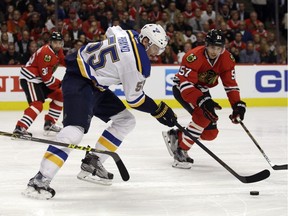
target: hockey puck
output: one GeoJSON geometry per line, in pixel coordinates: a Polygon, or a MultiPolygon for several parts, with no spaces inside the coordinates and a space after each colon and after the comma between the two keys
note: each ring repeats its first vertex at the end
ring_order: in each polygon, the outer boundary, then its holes
{"type": "Polygon", "coordinates": [[[259,191],[250,191],[250,195],[255,196],[259,195],[259,191]]]}

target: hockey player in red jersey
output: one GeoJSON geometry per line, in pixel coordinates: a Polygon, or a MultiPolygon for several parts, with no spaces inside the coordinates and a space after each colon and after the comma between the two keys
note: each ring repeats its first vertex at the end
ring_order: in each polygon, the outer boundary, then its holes
{"type": "MultiPolygon", "coordinates": [[[[206,40],[206,45],[197,47],[189,51],[184,56],[179,71],[175,76],[173,90],[174,96],[181,105],[192,115],[192,119],[186,129],[193,137],[204,140],[212,140],[216,138],[218,133],[217,124],[218,117],[215,111],[223,108],[212,99],[208,89],[218,85],[218,77],[222,82],[233,111],[230,117],[233,123],[238,123],[237,118],[243,120],[246,109],[246,104],[240,99],[240,92],[235,77],[235,61],[232,55],[224,48],[225,40],[221,30],[212,29],[207,35],[206,40]]],[[[174,158],[173,167],[189,169],[194,161],[186,152],[192,147],[194,141],[178,130],[173,129],[167,132],[163,132],[163,137],[170,153],[174,158]]]]}
{"type": "Polygon", "coordinates": [[[45,117],[44,130],[46,133],[50,131],[58,132],[62,129],[55,124],[61,113],[63,105],[63,98],[61,88],[61,81],[53,76],[53,75],[59,64],[65,65],[63,50],[63,37],[61,33],[57,32],[53,32],[51,35],[50,42],[37,50],[30,58],[24,67],[21,68],[20,73],[20,84],[26,95],[29,106],[24,112],[23,116],[17,123],[13,133],[24,135],[33,136],[27,130],[32,124],[43,109],[43,104],[47,98],[53,99],[52,100],[49,105],[49,110],[45,117]]]}

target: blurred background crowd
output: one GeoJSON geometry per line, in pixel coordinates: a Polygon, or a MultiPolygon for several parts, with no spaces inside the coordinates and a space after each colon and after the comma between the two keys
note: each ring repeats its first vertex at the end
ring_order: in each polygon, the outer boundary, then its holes
{"type": "Polygon", "coordinates": [[[64,37],[64,54],[71,53],[90,41],[101,41],[108,27],[118,25],[125,29],[132,29],[139,31],[146,23],[159,23],[165,30],[170,38],[169,43],[162,55],[150,60],[156,64],[179,64],[186,51],[197,46],[205,44],[205,37],[209,29],[216,28],[221,29],[226,37],[225,48],[231,52],[237,63],[254,64],[287,64],[287,0],[178,0],[174,1],[162,0],[44,0],[0,0],[0,65],[17,65],[26,64],[32,54],[40,47],[48,42],[51,32],[60,31],[64,37]]]}

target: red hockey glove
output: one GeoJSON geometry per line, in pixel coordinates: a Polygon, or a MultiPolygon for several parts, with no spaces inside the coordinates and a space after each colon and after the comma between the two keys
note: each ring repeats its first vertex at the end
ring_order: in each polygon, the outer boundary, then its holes
{"type": "Polygon", "coordinates": [[[216,122],[218,119],[218,117],[216,113],[215,114],[215,110],[221,110],[222,108],[219,104],[212,100],[209,96],[204,96],[199,97],[197,101],[198,106],[203,110],[203,113],[206,118],[213,122],[216,122]]]}
{"type": "Polygon", "coordinates": [[[244,120],[244,116],[246,111],[246,103],[242,101],[240,101],[236,103],[232,106],[233,111],[231,115],[228,117],[231,119],[232,123],[237,124],[239,123],[238,119],[242,120],[240,121],[244,120]]]}
{"type": "Polygon", "coordinates": [[[150,114],[157,119],[160,123],[170,127],[172,127],[174,126],[176,121],[177,121],[177,117],[175,113],[173,111],[167,104],[162,101],[161,101],[159,105],[158,104],[158,109],[153,113],[150,114]]]}

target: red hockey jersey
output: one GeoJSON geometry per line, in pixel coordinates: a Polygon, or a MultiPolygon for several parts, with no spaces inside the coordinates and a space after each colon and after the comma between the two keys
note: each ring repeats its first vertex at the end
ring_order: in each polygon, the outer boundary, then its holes
{"type": "Polygon", "coordinates": [[[225,50],[215,59],[213,64],[211,63],[205,50],[205,46],[199,46],[189,51],[184,55],[179,71],[176,75],[179,80],[179,85],[182,97],[186,102],[191,103],[195,108],[197,105],[197,99],[201,96],[211,88],[218,85],[218,78],[220,77],[228,97],[231,105],[241,100],[240,99],[239,89],[235,77],[235,62],[234,58],[231,53],[225,50]]]}
{"type": "Polygon", "coordinates": [[[56,55],[55,53],[49,45],[47,44],[38,49],[30,58],[29,60],[24,67],[21,68],[20,75],[20,79],[25,79],[29,81],[29,82],[38,83],[44,82],[47,87],[53,90],[59,88],[61,81],[54,77],[53,74],[57,68],[59,64],[65,65],[63,49],[59,49],[61,50],[56,55]]]}

